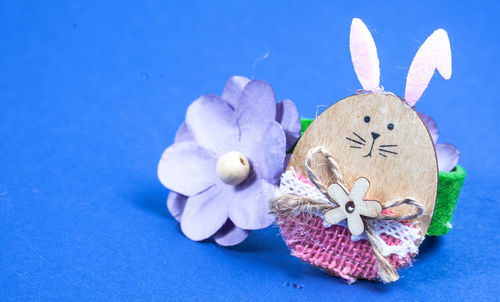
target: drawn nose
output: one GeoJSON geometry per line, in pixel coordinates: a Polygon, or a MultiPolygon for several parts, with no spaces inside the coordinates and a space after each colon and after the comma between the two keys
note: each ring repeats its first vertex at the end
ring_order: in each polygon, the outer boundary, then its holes
{"type": "Polygon", "coordinates": [[[380,134],[373,132],[371,132],[372,137],[374,140],[378,138],[380,135],[380,134]]]}

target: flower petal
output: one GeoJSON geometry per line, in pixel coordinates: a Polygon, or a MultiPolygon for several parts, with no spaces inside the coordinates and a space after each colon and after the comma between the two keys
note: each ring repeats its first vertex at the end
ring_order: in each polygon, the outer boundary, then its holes
{"type": "Polygon", "coordinates": [[[352,235],[357,236],[362,234],[364,230],[364,225],[362,220],[360,216],[357,212],[353,212],[352,214],[347,215],[348,228],[352,235]]]}
{"type": "Polygon", "coordinates": [[[448,172],[453,170],[458,163],[460,155],[460,152],[454,145],[446,143],[440,143],[436,145],[436,151],[439,171],[443,171],[448,172]]]}
{"type": "Polygon", "coordinates": [[[241,152],[247,157],[251,164],[252,170],[258,178],[264,179],[272,184],[277,184],[280,176],[284,170],[284,165],[286,153],[286,138],[283,130],[279,124],[275,121],[270,121],[267,125],[267,127],[264,132],[260,134],[260,137],[241,145],[241,152]]]}
{"type": "Polygon", "coordinates": [[[221,98],[226,101],[234,108],[238,106],[241,94],[244,88],[250,81],[248,78],[241,76],[233,76],[229,78],[225,85],[221,98]]]}
{"type": "Polygon", "coordinates": [[[206,189],[210,186],[216,183],[216,159],[214,153],[191,142],[181,142],[173,145],[166,149],[163,154],[158,166],[158,177],[161,183],[166,187],[183,195],[190,196],[194,195],[206,189]]]}
{"type": "Polygon", "coordinates": [[[290,150],[297,141],[300,135],[301,131],[301,122],[299,114],[297,109],[294,103],[291,100],[287,99],[277,104],[276,121],[280,123],[285,133],[286,137],[286,150],[290,150]]]}
{"type": "Polygon", "coordinates": [[[229,216],[235,225],[243,229],[252,230],[264,228],[272,224],[275,219],[270,213],[269,201],[275,197],[275,187],[263,180],[259,179],[251,183],[241,186],[232,187],[228,186],[225,193],[232,202],[229,212],[229,216]]]}
{"type": "Polygon", "coordinates": [[[191,141],[194,142],[195,140],[194,136],[190,129],[188,127],[185,122],[183,122],[176,132],[176,137],[175,135],[174,143],[187,142],[191,141]]]}
{"type": "Polygon", "coordinates": [[[354,183],[349,194],[349,195],[356,205],[357,208],[359,206],[358,205],[364,198],[369,188],[369,182],[366,178],[362,177],[359,177],[354,183]]]}
{"type": "Polygon", "coordinates": [[[324,214],[324,217],[327,223],[331,225],[337,224],[338,223],[343,220],[347,218],[347,216],[345,212],[341,207],[338,207],[328,211],[324,214]]]}
{"type": "Polygon", "coordinates": [[[328,195],[336,202],[337,202],[340,207],[344,207],[347,202],[351,200],[350,199],[348,195],[342,186],[336,183],[334,183],[328,187],[328,195]]]}
{"type": "Polygon", "coordinates": [[[223,193],[223,189],[220,185],[216,185],[194,196],[189,197],[185,206],[181,221],[181,229],[186,236],[192,240],[198,241],[206,239],[213,235],[223,226],[227,219],[230,200],[220,193],[223,193]]]}
{"type": "Polygon", "coordinates": [[[372,200],[364,200],[360,203],[356,203],[356,209],[360,215],[367,217],[372,217],[372,218],[376,217],[380,214],[382,210],[382,206],[381,205],[378,201],[372,200]]]}
{"type": "Polygon", "coordinates": [[[431,136],[434,143],[435,145],[437,140],[438,139],[439,133],[436,122],[428,115],[420,112],[418,113],[426,126],[431,136]]]}
{"type": "Polygon", "coordinates": [[[229,218],[224,225],[214,236],[215,242],[222,246],[231,246],[239,244],[247,238],[250,232],[250,231],[239,228],[235,226],[229,218]]]}
{"type": "Polygon", "coordinates": [[[276,184],[284,170],[283,168],[286,154],[286,139],[285,134],[282,128],[278,123],[273,121],[274,122],[269,123],[267,128],[265,138],[264,136],[265,144],[265,149],[261,151],[265,158],[265,171],[261,177],[266,180],[272,184],[276,184]]]}
{"type": "Polygon", "coordinates": [[[181,221],[182,214],[184,210],[188,197],[173,191],[170,191],[170,192],[167,199],[167,207],[173,217],[179,222],[181,221]]]}
{"type": "Polygon", "coordinates": [[[235,114],[241,133],[240,138],[240,142],[245,145],[253,144],[257,140],[261,139],[270,121],[275,121],[276,113],[276,106],[274,93],[270,85],[263,81],[255,80],[248,83],[242,92],[239,105],[235,109],[235,114]]]}
{"type": "Polygon", "coordinates": [[[226,102],[214,95],[206,95],[200,97],[190,105],[186,113],[186,125],[191,131],[196,141],[202,146],[219,154],[227,152],[233,143],[237,143],[239,136],[239,131],[238,126],[234,117],[234,112],[230,105],[226,102]]]}

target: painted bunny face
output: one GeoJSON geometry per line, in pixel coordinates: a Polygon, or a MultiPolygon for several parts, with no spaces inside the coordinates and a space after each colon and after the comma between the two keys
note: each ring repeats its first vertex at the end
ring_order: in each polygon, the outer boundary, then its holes
{"type": "MultiPolygon", "coordinates": [[[[407,129],[409,119],[412,119],[412,114],[404,106],[400,106],[402,101],[398,98],[390,95],[386,95],[383,97],[373,98],[376,100],[368,100],[368,102],[378,102],[372,106],[362,106],[360,109],[360,104],[355,104],[356,100],[347,99],[339,105],[352,112],[353,118],[349,120],[349,124],[345,124],[346,134],[344,143],[351,149],[352,155],[375,160],[375,159],[388,160],[400,154],[404,156],[404,152],[411,144],[402,140],[406,137],[405,132],[412,132],[412,129],[407,129]],[[359,108],[358,110],[352,110],[355,108],[359,108]]],[[[343,108],[338,109],[343,111],[343,108]]]]}

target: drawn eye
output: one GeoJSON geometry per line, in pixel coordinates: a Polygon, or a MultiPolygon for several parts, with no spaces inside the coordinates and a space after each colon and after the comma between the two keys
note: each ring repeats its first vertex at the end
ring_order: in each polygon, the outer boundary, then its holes
{"type": "Polygon", "coordinates": [[[389,130],[393,130],[394,129],[394,125],[391,123],[390,122],[387,126],[387,127],[389,130]]]}
{"type": "Polygon", "coordinates": [[[365,116],[364,119],[365,122],[368,123],[369,123],[371,119],[370,118],[369,116],[365,116]]]}

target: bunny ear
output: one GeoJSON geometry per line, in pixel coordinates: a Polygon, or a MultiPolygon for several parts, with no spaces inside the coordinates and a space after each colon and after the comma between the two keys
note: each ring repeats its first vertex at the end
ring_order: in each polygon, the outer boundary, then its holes
{"type": "Polygon", "coordinates": [[[438,29],[430,36],[426,40],[417,52],[413,60],[408,73],[405,92],[405,99],[408,104],[413,107],[419,99],[425,90],[436,68],[444,78],[448,80],[451,76],[452,71],[450,42],[446,31],[442,29],[438,29]]]}
{"type": "Polygon", "coordinates": [[[379,61],[375,44],[372,36],[368,29],[361,19],[354,18],[351,25],[350,40],[350,50],[355,72],[364,90],[371,91],[375,90],[379,87],[380,81],[380,76],[379,61]]]}

